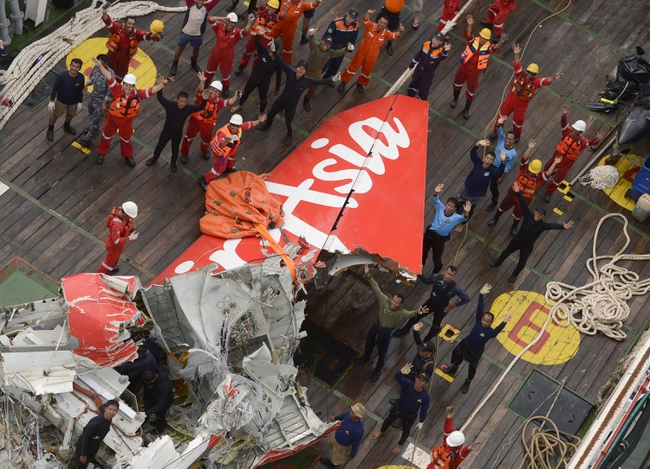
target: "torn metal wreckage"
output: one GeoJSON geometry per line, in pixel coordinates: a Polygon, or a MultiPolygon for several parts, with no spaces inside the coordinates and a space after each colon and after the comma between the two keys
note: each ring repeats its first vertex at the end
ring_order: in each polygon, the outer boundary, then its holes
{"type": "Polygon", "coordinates": [[[60,297],[2,309],[0,319],[1,378],[3,391],[2,424],[5,446],[0,453],[0,465],[10,461],[13,467],[63,467],[61,462],[70,457],[77,438],[103,402],[121,395],[124,400],[96,459],[107,467],[154,468],[188,468],[199,459],[207,467],[250,468],[288,456],[334,431],[337,425],[322,422],[307,405],[305,392],[296,381],[297,370],[292,364],[293,354],[305,332],[299,332],[304,316],[305,301],[294,302],[296,290],[289,270],[272,257],[265,262],[215,274],[210,267],[170,278],[165,284],[143,289],[136,277],[108,277],[102,274],[81,274],[63,279],[60,297]],[[135,358],[135,345],[130,334],[145,333],[168,351],[167,361],[173,379],[185,383],[190,397],[185,402],[196,402],[189,409],[174,405],[170,412],[181,417],[173,425],[179,427],[144,447],[140,423],[135,420],[137,402],[124,395],[129,382],[121,383],[114,367],[135,358]],[[42,429],[59,430],[45,445],[42,429]]]}

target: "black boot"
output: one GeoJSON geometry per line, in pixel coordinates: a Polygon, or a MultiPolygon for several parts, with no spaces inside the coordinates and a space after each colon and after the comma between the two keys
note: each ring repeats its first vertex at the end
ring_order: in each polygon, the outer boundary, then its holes
{"type": "Polygon", "coordinates": [[[479,22],[482,26],[491,30],[493,27],[495,25],[486,21],[483,20],[479,22]]]}
{"type": "Polygon", "coordinates": [[[312,108],[310,102],[308,101],[310,100],[305,97],[303,101],[304,108],[307,112],[311,112],[312,108]]]}
{"type": "Polygon", "coordinates": [[[513,237],[517,235],[518,231],[517,229],[519,222],[519,220],[514,220],[512,225],[510,233],[513,237]]]}
{"type": "Polygon", "coordinates": [[[461,391],[463,394],[467,394],[468,390],[469,392],[469,387],[471,382],[468,380],[466,380],[463,385],[461,389],[461,391]]]}
{"type": "Polygon", "coordinates": [[[492,199],[490,204],[486,207],[486,211],[492,211],[497,207],[498,203],[498,199],[492,199]]]}
{"type": "Polygon", "coordinates": [[[470,115],[469,110],[471,106],[472,102],[467,100],[465,104],[464,113],[463,111],[463,116],[465,119],[469,119],[470,115]]]}
{"type": "Polygon", "coordinates": [[[450,104],[451,109],[452,108],[455,108],[457,105],[460,93],[460,90],[454,90],[453,93],[453,98],[450,104]]]}
{"type": "Polygon", "coordinates": [[[191,65],[195,72],[196,71],[197,73],[201,72],[201,68],[199,67],[196,59],[195,58],[191,58],[191,65]]]}
{"type": "Polygon", "coordinates": [[[170,70],[170,74],[173,76],[175,76],[177,72],[178,62],[174,61],[170,70]]]}
{"type": "Polygon", "coordinates": [[[303,35],[301,36],[300,45],[303,45],[309,43],[309,39],[307,39],[306,35],[303,35]]]}
{"type": "Polygon", "coordinates": [[[238,4],[238,0],[234,0],[231,5],[227,6],[225,10],[226,12],[230,12],[234,11],[238,4]]]}
{"type": "Polygon", "coordinates": [[[492,226],[496,225],[499,219],[502,214],[502,212],[501,212],[497,210],[497,211],[492,219],[490,219],[487,223],[488,226],[492,226]]]}
{"type": "Polygon", "coordinates": [[[392,41],[387,41],[386,52],[387,50],[388,55],[392,56],[394,53],[392,46],[392,41]]]}

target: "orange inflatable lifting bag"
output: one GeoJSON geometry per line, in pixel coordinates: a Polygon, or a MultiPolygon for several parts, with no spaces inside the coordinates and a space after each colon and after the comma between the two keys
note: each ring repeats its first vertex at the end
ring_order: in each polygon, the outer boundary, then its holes
{"type": "Polygon", "coordinates": [[[269,193],[262,177],[247,171],[239,171],[230,174],[225,178],[215,180],[210,183],[206,192],[206,208],[207,214],[200,219],[200,231],[205,234],[221,238],[241,238],[259,235],[260,231],[255,225],[271,228],[284,225],[282,204],[269,193]]]}

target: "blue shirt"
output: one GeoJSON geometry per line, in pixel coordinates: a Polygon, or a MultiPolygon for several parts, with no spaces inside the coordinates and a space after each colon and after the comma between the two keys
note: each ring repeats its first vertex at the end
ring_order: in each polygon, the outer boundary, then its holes
{"type": "Polygon", "coordinates": [[[433,201],[436,212],[433,220],[429,228],[441,236],[448,236],[456,226],[468,220],[468,218],[455,212],[449,217],[444,214],[445,206],[439,199],[438,195],[433,195],[433,201]]]}
{"type": "MultiPolygon", "coordinates": [[[[463,305],[469,302],[470,298],[468,294],[456,283],[448,295],[449,299],[451,299],[455,296],[459,296],[459,301],[454,305],[458,307],[463,305]]],[[[417,277],[422,283],[430,285],[442,280],[444,276],[443,274],[434,274],[430,276],[425,276],[418,274],[417,277]]]]}
{"type": "Polygon", "coordinates": [[[414,387],[414,382],[405,377],[399,369],[394,376],[401,388],[401,393],[398,402],[399,410],[405,414],[411,416],[417,416],[418,410],[420,415],[419,419],[420,423],[425,421],[430,401],[430,396],[425,387],[422,391],[416,391],[414,387]]]}
{"type": "Polygon", "coordinates": [[[358,448],[364,434],[364,428],[360,418],[356,423],[350,419],[350,411],[335,417],[335,420],[343,421],[342,423],[335,432],[335,440],[342,446],[351,446],[349,457],[352,458],[356,455],[358,448]]]}
{"type": "Polygon", "coordinates": [[[498,168],[501,164],[500,156],[501,152],[505,152],[507,156],[505,164],[505,168],[504,172],[509,173],[515,164],[517,160],[517,153],[514,147],[509,150],[505,148],[505,135],[501,126],[497,126],[497,131],[498,139],[495,152],[496,156],[493,165],[498,168]]]}
{"type": "Polygon", "coordinates": [[[51,92],[50,100],[53,101],[56,99],[64,105],[71,105],[81,103],[83,99],[83,91],[85,80],[84,74],[80,72],[74,77],[70,76],[69,71],[66,70],[58,74],[51,92]]]}
{"type": "MultiPolygon", "coordinates": [[[[483,162],[481,158],[478,154],[478,146],[474,145],[470,152],[471,159],[473,164],[473,168],[465,180],[465,191],[472,196],[481,197],[486,193],[492,179],[498,178],[503,174],[504,170],[503,166],[499,167],[493,164],[487,168],[483,168],[483,162]]],[[[499,164],[501,159],[496,157],[494,163],[499,159],[499,164]]]]}
{"type": "Polygon", "coordinates": [[[484,295],[479,293],[479,298],[476,316],[476,322],[467,339],[468,343],[473,350],[482,352],[489,339],[496,337],[504,328],[506,324],[504,321],[495,328],[484,328],[482,325],[482,318],[484,314],[484,295]]]}

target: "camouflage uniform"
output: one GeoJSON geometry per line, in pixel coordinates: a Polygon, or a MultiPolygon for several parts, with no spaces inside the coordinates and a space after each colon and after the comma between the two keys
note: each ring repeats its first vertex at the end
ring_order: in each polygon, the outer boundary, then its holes
{"type": "MultiPolygon", "coordinates": [[[[85,135],[82,140],[82,145],[87,146],[96,137],[100,130],[104,116],[102,109],[102,104],[106,101],[110,101],[112,98],[108,88],[107,81],[96,65],[91,72],[87,85],[93,85],[93,88],[88,105],[89,121],[89,126],[85,131],[85,135]]],[[[112,69],[106,67],[109,72],[114,75],[112,69]]]]}

